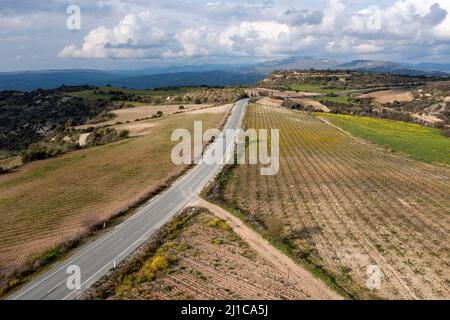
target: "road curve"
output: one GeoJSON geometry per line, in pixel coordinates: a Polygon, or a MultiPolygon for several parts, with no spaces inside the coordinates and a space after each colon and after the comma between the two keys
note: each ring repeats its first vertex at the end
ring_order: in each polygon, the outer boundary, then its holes
{"type": "MultiPolygon", "coordinates": [[[[83,246],[77,250],[69,257],[56,265],[16,292],[10,295],[7,299],[18,300],[60,300],[73,299],[93,284],[128,256],[147,240],[152,234],[169,221],[172,217],[189,203],[215,176],[222,168],[221,164],[210,164],[211,154],[214,144],[222,143],[224,147],[223,159],[233,155],[234,145],[234,139],[224,139],[223,133],[206,149],[204,157],[205,161],[202,161],[164,192],[151,200],[138,212],[112,230],[93,242],[83,246]],[[81,273],[81,289],[70,290],[67,285],[69,275],[67,271],[69,266],[79,266],[81,273]]],[[[226,129],[235,129],[240,128],[249,99],[244,99],[237,102],[224,128],[224,133],[226,129]]]]}

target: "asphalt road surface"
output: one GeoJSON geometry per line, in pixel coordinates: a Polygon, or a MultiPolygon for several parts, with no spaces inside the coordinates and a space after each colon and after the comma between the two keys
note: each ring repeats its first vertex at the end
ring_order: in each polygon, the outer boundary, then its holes
{"type": "MultiPolygon", "coordinates": [[[[191,201],[216,175],[222,169],[222,164],[211,161],[214,144],[222,143],[224,147],[223,160],[234,155],[234,139],[224,139],[223,132],[205,151],[203,160],[185,175],[177,181],[167,190],[153,199],[134,215],[98,239],[76,250],[72,256],[57,264],[22,288],[8,297],[8,299],[35,300],[58,300],[73,299],[93,284],[133,252],[141,245],[156,231],[165,224],[191,201]],[[67,269],[72,266],[79,266],[81,273],[81,288],[70,290],[67,281],[70,275],[67,269]]],[[[240,128],[248,99],[244,99],[237,102],[223,130],[240,128]]]]}

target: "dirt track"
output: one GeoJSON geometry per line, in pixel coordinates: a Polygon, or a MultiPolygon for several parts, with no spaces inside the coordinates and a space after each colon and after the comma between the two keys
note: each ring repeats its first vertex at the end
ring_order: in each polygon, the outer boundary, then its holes
{"type": "Polygon", "coordinates": [[[193,206],[204,207],[220,218],[226,221],[238,236],[243,240],[258,254],[270,264],[281,272],[288,274],[290,279],[294,281],[299,287],[310,295],[312,299],[317,300],[329,299],[338,300],[343,298],[330,289],[323,283],[319,280],[315,278],[308,272],[295,263],[288,257],[272,246],[268,241],[264,239],[258,234],[247,226],[239,219],[227,211],[200,198],[195,200],[190,204],[193,206]]]}

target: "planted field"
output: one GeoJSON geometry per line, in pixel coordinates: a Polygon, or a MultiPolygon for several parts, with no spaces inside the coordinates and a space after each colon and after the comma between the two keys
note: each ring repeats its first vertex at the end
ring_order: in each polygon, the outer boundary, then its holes
{"type": "Polygon", "coordinates": [[[338,92],[342,91],[342,89],[335,89],[325,88],[319,85],[305,84],[293,84],[289,87],[293,90],[300,91],[300,92],[317,93],[322,93],[326,94],[338,92]]]}
{"type": "Polygon", "coordinates": [[[326,114],[320,114],[321,117],[349,132],[354,136],[365,139],[373,143],[386,147],[390,150],[408,155],[420,161],[441,163],[450,165],[450,139],[442,135],[440,129],[428,128],[420,125],[391,120],[368,117],[360,117],[344,115],[326,114]]]}
{"type": "Polygon", "coordinates": [[[134,204],[140,199],[163,186],[173,177],[180,173],[185,167],[173,165],[171,161],[171,149],[173,144],[170,139],[172,131],[177,128],[186,128],[193,131],[193,120],[203,120],[204,128],[216,127],[223,121],[226,111],[223,112],[191,115],[187,113],[150,121],[157,121],[158,125],[151,128],[147,135],[102,146],[69,153],[57,158],[35,162],[22,167],[11,173],[0,175],[0,266],[3,270],[7,267],[14,267],[22,264],[25,258],[34,255],[85,232],[94,225],[107,219],[122,209],[134,204]]]}
{"type": "Polygon", "coordinates": [[[450,182],[450,169],[416,162],[356,140],[344,132],[314,117],[293,110],[251,105],[245,119],[247,128],[271,128],[280,129],[280,172],[274,176],[260,176],[259,166],[241,165],[233,168],[220,180],[224,193],[217,200],[239,212],[251,223],[261,230],[266,230],[273,239],[314,272],[332,282],[353,297],[364,298],[371,297],[417,299],[450,299],[450,290],[448,284],[449,274],[450,182]],[[377,265],[382,271],[381,289],[372,291],[367,288],[367,268],[371,265],[377,265]]]}
{"type": "Polygon", "coordinates": [[[114,119],[107,121],[94,124],[89,124],[76,127],[76,129],[82,129],[90,127],[98,127],[107,125],[111,125],[119,123],[133,122],[138,120],[147,119],[155,115],[160,111],[163,112],[163,115],[168,115],[173,114],[179,112],[190,111],[213,106],[210,104],[180,105],[170,105],[148,106],[141,106],[137,107],[121,109],[110,111],[117,116],[114,119]],[[183,106],[182,110],[179,106],[183,106]]]}
{"type": "Polygon", "coordinates": [[[167,232],[158,239],[159,243],[155,246],[151,245],[139,256],[118,270],[109,278],[107,283],[114,283],[113,288],[106,286],[97,291],[96,295],[105,298],[117,299],[160,300],[171,299],[176,300],[197,299],[259,299],[305,299],[309,297],[286,275],[273,268],[234,233],[230,226],[204,209],[193,208],[187,210],[167,227],[167,232]]]}
{"type": "Polygon", "coordinates": [[[237,89],[196,89],[187,93],[182,97],[184,101],[191,101],[195,103],[211,103],[215,104],[220,103],[229,103],[234,102],[240,99],[244,91],[237,89]]]}
{"type": "Polygon", "coordinates": [[[351,104],[353,103],[353,99],[351,97],[347,96],[335,96],[337,97],[329,96],[325,96],[318,98],[318,100],[338,103],[345,104],[351,104]]]}

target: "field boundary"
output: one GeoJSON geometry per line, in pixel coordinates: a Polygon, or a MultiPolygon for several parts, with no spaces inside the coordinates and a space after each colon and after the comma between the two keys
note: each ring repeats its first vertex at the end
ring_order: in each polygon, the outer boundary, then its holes
{"type": "MultiPolygon", "coordinates": [[[[357,142],[368,146],[376,148],[381,151],[388,152],[390,156],[401,159],[416,163],[418,162],[424,165],[431,166],[435,166],[447,168],[450,168],[450,165],[444,163],[436,162],[428,162],[413,158],[413,156],[405,152],[401,151],[395,151],[391,149],[388,145],[381,145],[353,135],[349,132],[342,128],[332,123],[328,120],[323,118],[318,115],[312,115],[324,123],[334,128],[347,135],[357,142]]],[[[390,121],[396,121],[395,119],[390,121]]]]}
{"type": "Polygon", "coordinates": [[[218,217],[224,220],[242,240],[246,242],[253,250],[271,265],[282,273],[287,274],[288,279],[293,280],[301,289],[306,291],[311,295],[312,299],[325,299],[340,300],[344,298],[332,290],[325,284],[314,276],[308,271],[297,264],[289,257],[271,245],[271,243],[237,217],[221,207],[207,201],[201,198],[197,198],[192,201],[190,206],[205,208],[218,217]]]}

